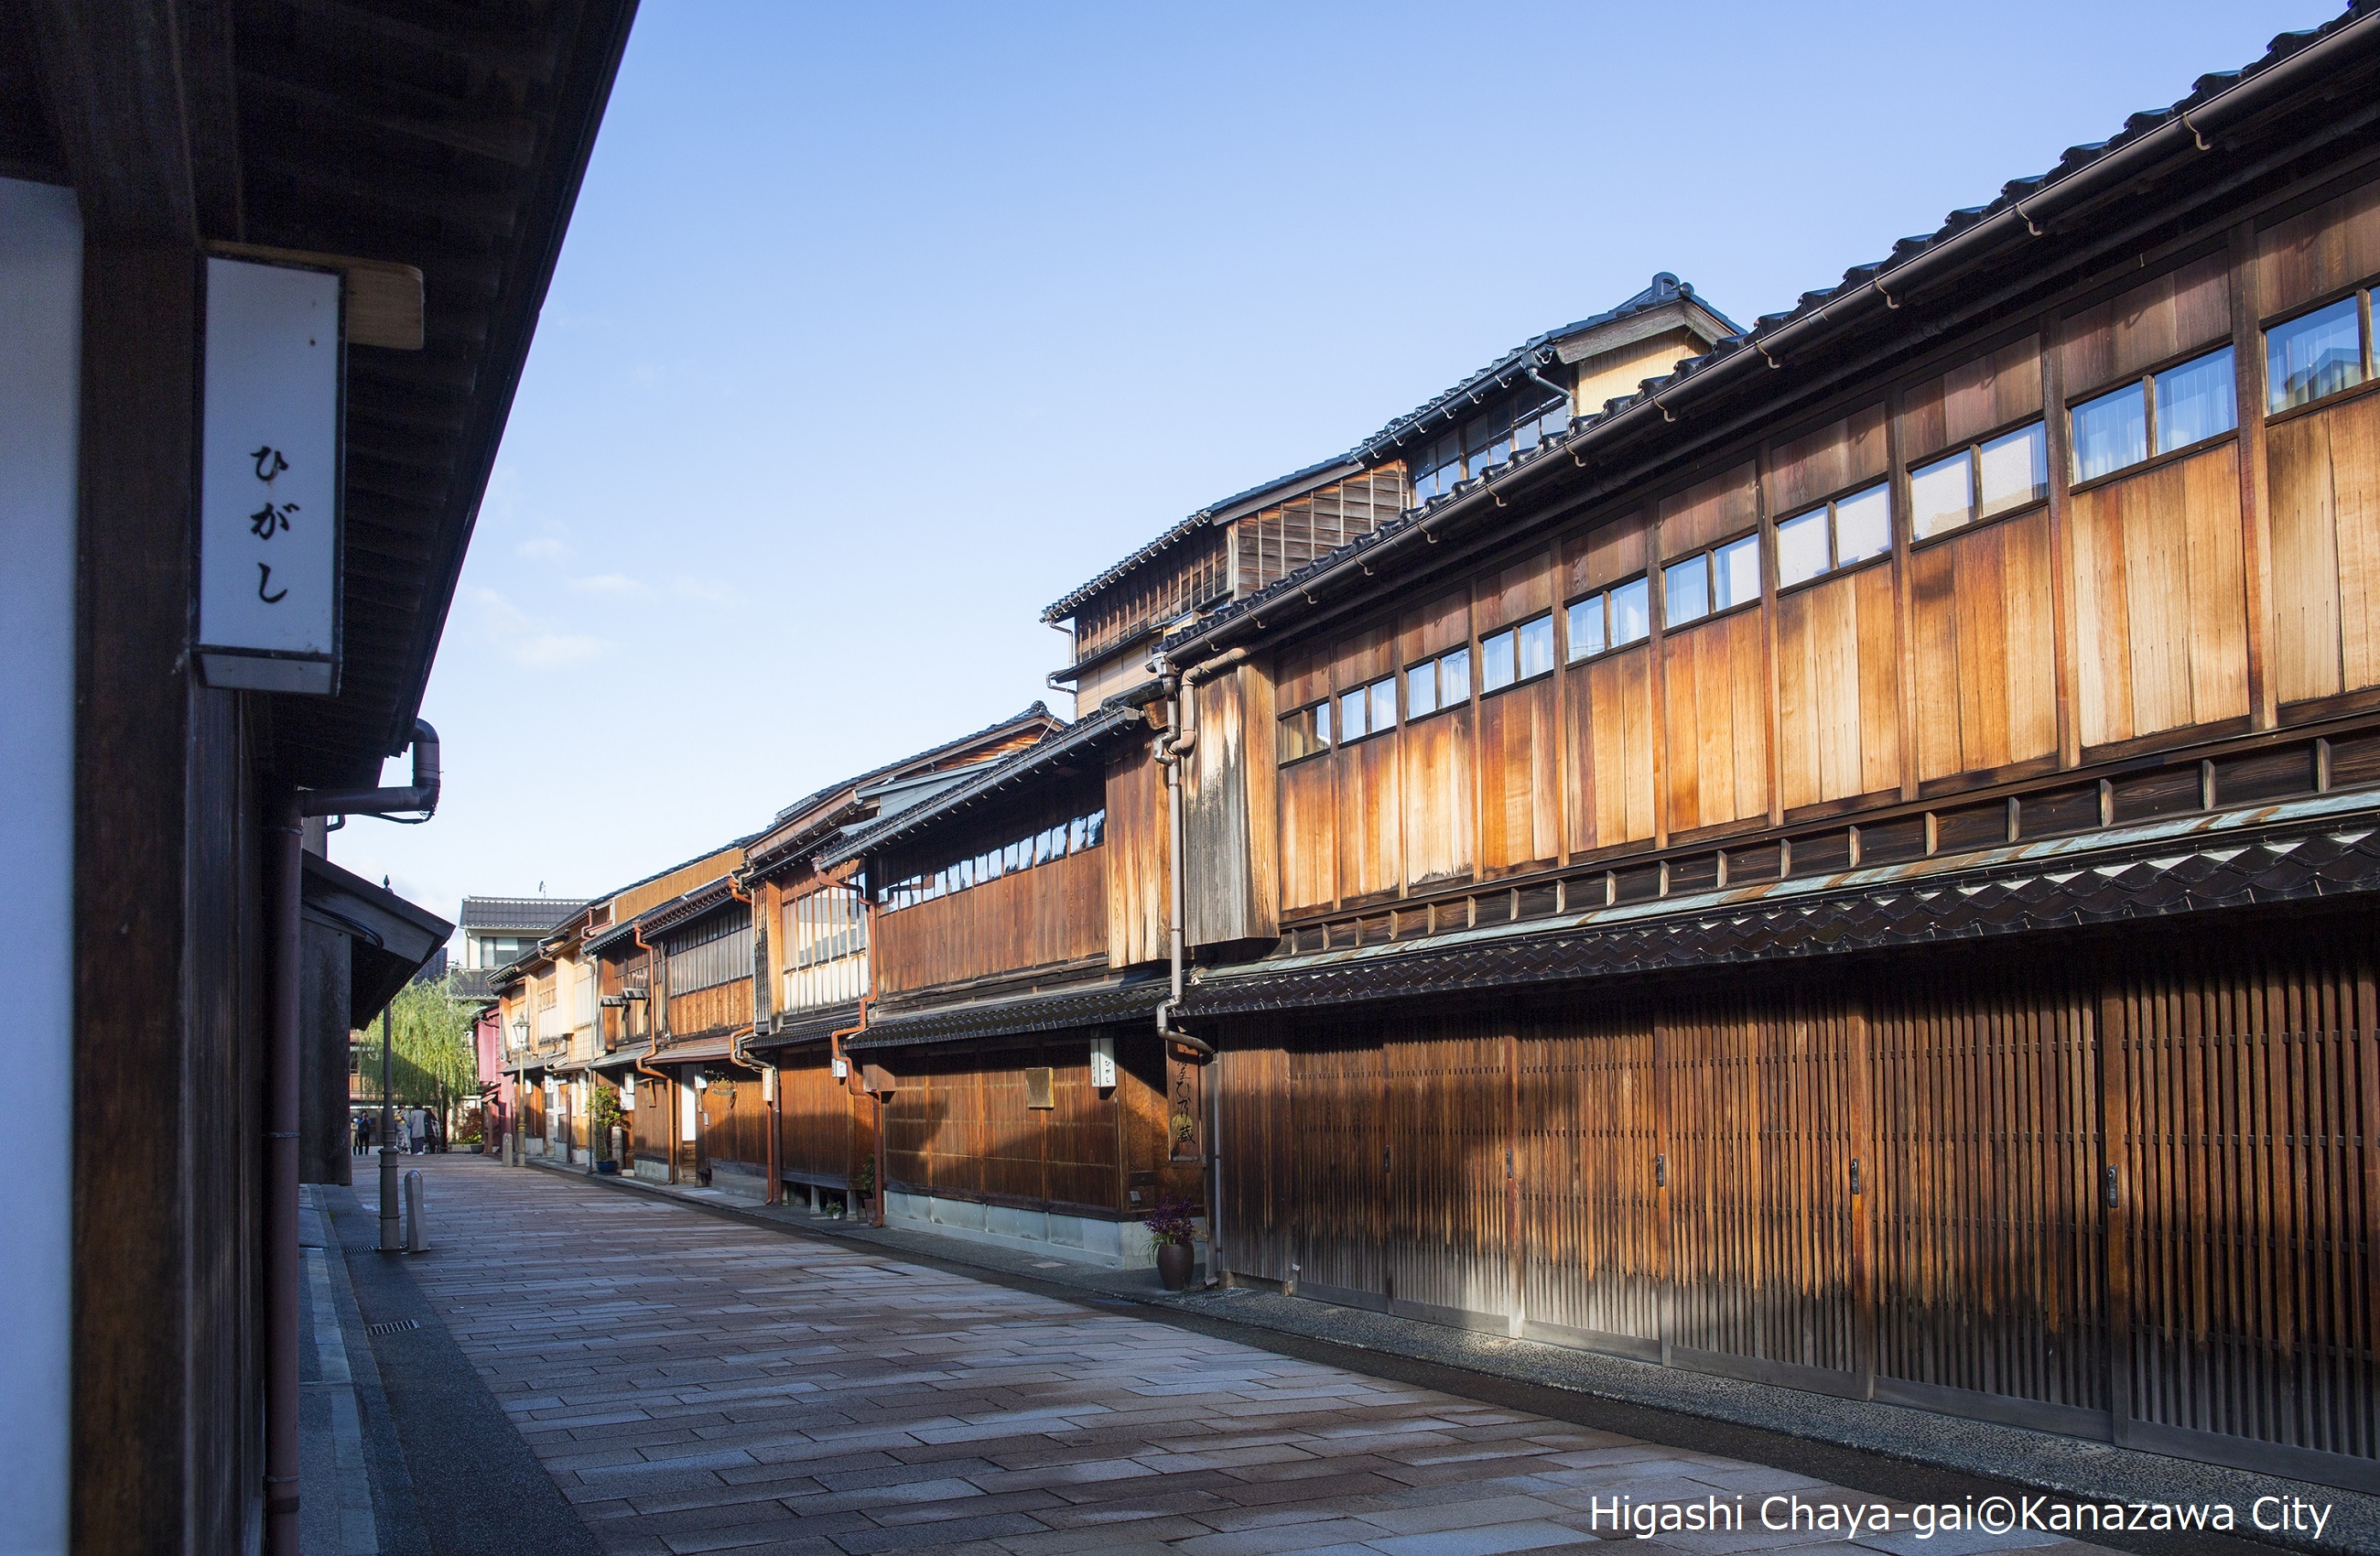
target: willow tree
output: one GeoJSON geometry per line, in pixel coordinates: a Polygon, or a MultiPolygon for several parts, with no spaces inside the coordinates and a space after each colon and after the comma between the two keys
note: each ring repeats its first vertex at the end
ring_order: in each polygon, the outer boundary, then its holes
{"type": "MultiPolygon", "coordinates": [[[[479,1004],[456,996],[450,978],[409,983],[390,1005],[390,1090],[395,1106],[434,1108],[452,1131],[456,1103],[478,1093],[477,1053],[471,1036],[479,1004]]],[[[380,1073],[380,1022],[358,1033],[359,1059],[375,1088],[380,1073]]]]}

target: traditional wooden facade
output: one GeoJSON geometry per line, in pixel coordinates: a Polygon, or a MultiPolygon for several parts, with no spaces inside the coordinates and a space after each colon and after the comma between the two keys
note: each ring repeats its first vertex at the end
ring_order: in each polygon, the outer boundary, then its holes
{"type": "Polygon", "coordinates": [[[1184,1088],[1197,1073],[1167,1052],[1148,1019],[1165,992],[1167,846],[1164,804],[1146,716],[1125,698],[818,850],[813,869],[867,881],[872,1004],[840,1039],[841,1052],[880,1110],[878,1149],[888,1216],[997,1241],[1043,1243],[1107,1263],[1147,1264],[1151,1255],[1141,1220],[1165,1199],[1197,1200],[1203,1104],[1184,1088]]]}
{"type": "Polygon", "coordinates": [[[848,1204],[856,1175],[874,1156],[876,1108],[841,1061],[835,1033],[864,1025],[865,1004],[874,991],[870,938],[872,919],[864,877],[815,868],[817,851],[854,829],[929,799],[987,765],[1035,745],[1063,726],[1038,701],[1013,717],[808,796],[782,810],[749,847],[744,879],[750,893],[757,936],[754,1036],[747,1047],[768,1066],[763,1080],[762,1154],[749,1158],[773,1173],[771,1194],[791,1191],[815,1205],[834,1197],[848,1204]],[[778,1137],[773,1157],[764,1151],[769,1130],[778,1137]]]}
{"type": "MultiPolygon", "coordinates": [[[[2380,880],[2380,665],[2362,650],[2366,555],[2380,541],[2369,290],[2380,277],[2380,142],[2373,135],[2380,19],[2354,13],[2225,78],[1780,315],[1448,482],[1395,521],[1164,638],[1165,695],[1192,699],[1185,926],[1198,966],[1178,1023],[1220,1049],[1219,1266],[1288,1291],[1711,1371],[1992,1418],[2349,1485],[2380,1488],[2380,1083],[2373,904],[2380,880]]],[[[1356,456],[1431,466],[1415,448],[1478,402],[1476,390],[1394,423],[1356,456]]],[[[1492,369],[1509,385],[1558,374],[1560,356],[1533,344],[1492,369]]]]}

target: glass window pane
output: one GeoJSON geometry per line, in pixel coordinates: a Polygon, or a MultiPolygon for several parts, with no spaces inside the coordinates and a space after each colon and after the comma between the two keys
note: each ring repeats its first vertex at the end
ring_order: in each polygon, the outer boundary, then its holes
{"type": "Polygon", "coordinates": [[[1367,731],[1366,713],[1367,699],[1366,693],[1361,689],[1342,695],[1339,700],[1339,722],[1342,741],[1350,741],[1362,737],[1367,731]]]}
{"type": "Polygon", "coordinates": [[[1518,629],[1519,675],[1524,679],[1550,672],[1554,663],[1552,615],[1548,614],[1522,625],[1518,629]]]}
{"type": "Polygon", "coordinates": [[[1310,711],[1314,723],[1313,748],[1318,750],[1330,744],[1332,734],[1331,704],[1326,700],[1314,706],[1310,711]]]}
{"type": "Polygon", "coordinates": [[[1609,590],[1612,646],[1617,647],[1641,640],[1649,636],[1649,579],[1641,577],[1609,590]]]}
{"type": "Polygon", "coordinates": [[[1068,827],[1068,845],[1070,853],[1081,851],[1088,845],[1087,833],[1087,818],[1080,816],[1069,820],[1068,827]]]}
{"type": "Polygon", "coordinates": [[[1468,700],[1471,691],[1471,652],[1467,648],[1451,650],[1439,659],[1439,695],[1441,706],[1451,706],[1468,700]]]}
{"type": "Polygon", "coordinates": [[[1368,689],[1370,701],[1369,726],[1375,732],[1391,729],[1396,723],[1396,679],[1391,676],[1374,683],[1368,689]]]}
{"type": "Polygon", "coordinates": [[[2269,407],[2276,413],[2360,383],[2363,378],[2357,299],[2351,297],[2266,332],[2269,407]]]}
{"type": "Polygon", "coordinates": [[[1678,626],[1699,619],[1709,613],[1709,599],[1707,556],[1699,554],[1670,565],[1664,571],[1665,626],[1678,626]]]}
{"type": "Polygon", "coordinates": [[[1969,521],[1973,508],[1973,471],[1969,454],[1963,450],[1952,456],[1912,470],[1910,479],[1912,511],[1912,535],[1921,540],[1958,528],[1969,521]]]}
{"type": "Polygon", "coordinates": [[[1759,544],[1756,533],[1726,545],[1712,554],[1715,591],[1714,609],[1723,609],[1757,600],[1759,593],[1759,544]]]}
{"type": "Polygon", "coordinates": [[[1781,522],[1777,528],[1779,587],[1790,587],[1822,575],[1828,569],[1829,562],[1826,509],[1821,508],[1781,522]]]}
{"type": "Polygon", "coordinates": [[[1483,692],[1492,692],[1512,684],[1516,680],[1513,636],[1509,630],[1483,639],[1480,644],[1482,687],[1483,692]]]}
{"type": "Polygon", "coordinates": [[[1437,710],[1437,666],[1434,661],[1409,667],[1405,674],[1407,719],[1422,718],[1437,710]]]}
{"type": "Polygon", "coordinates": [[[2134,383],[2076,407],[2072,410],[2074,480],[2084,481],[2122,469],[2147,457],[2145,407],[2142,384],[2134,383]]]}
{"type": "Polygon", "coordinates": [[[1599,594],[1572,604],[1568,609],[1567,625],[1570,659],[1574,661],[1603,651],[1606,646],[1605,597],[1599,594]]]}
{"type": "Polygon", "coordinates": [[[2046,500],[2047,493],[2046,429],[2040,422],[1982,444],[1978,456],[1981,493],[1980,517],[1987,518],[2046,500]]]}
{"type": "Polygon", "coordinates": [[[2158,453],[2168,452],[2231,432],[2237,425],[2234,352],[2228,346],[2156,375],[2155,383],[2158,453]]]}
{"type": "Polygon", "coordinates": [[[1835,504],[1836,558],[1838,566],[1885,553],[1890,550],[1891,537],[1889,487],[1881,483],[1835,504]]]}

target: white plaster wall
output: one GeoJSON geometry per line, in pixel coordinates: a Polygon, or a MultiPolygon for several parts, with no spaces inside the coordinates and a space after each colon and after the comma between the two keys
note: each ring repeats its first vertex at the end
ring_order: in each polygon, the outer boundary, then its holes
{"type": "Polygon", "coordinates": [[[0,1333],[8,1337],[0,1387],[0,1550],[62,1553],[67,1547],[70,1375],[73,661],[81,225],[72,190],[0,177],[0,944],[11,948],[5,1046],[12,1101],[9,1126],[0,1130],[0,1333]]]}

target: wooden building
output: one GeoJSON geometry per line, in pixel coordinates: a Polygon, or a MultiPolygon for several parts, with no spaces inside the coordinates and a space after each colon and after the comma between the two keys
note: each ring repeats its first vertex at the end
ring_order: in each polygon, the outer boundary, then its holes
{"type": "Polygon", "coordinates": [[[993,1241],[1042,1243],[1109,1264],[1147,1265],[1151,1254],[1140,1220],[1166,1198],[1196,1199],[1202,1110],[1196,1068],[1169,1054],[1148,1021],[1164,994],[1165,810],[1146,716],[1127,693],[1079,721],[818,848],[810,868],[829,880],[866,880],[870,1005],[838,1046],[880,1112],[879,1150],[888,1216],[993,1241]]]}
{"type": "Polygon", "coordinates": [[[402,16],[371,5],[33,0],[0,8],[0,315],[9,320],[0,398],[0,499],[10,564],[0,577],[0,776],[10,800],[0,827],[0,933],[11,948],[11,1189],[0,1210],[9,1272],[0,1308],[16,1352],[0,1380],[0,1489],[16,1547],[93,1551],[294,1550],[297,1523],[298,1194],[303,1091],[301,817],[369,808],[383,760],[416,745],[418,711],[495,451],[631,19],[628,0],[402,16]],[[257,385],[302,349],[303,458],[280,469],[310,492],[298,523],[275,540],[276,593],[255,582],[259,610],[292,601],[318,630],[284,660],[264,634],[201,638],[221,582],[227,612],[250,598],[208,483],[209,411],[264,411],[257,385]],[[209,328],[213,305],[278,286],[339,326],[290,334],[209,328]],[[211,371],[242,355],[261,375],[211,387],[211,371]]]}
{"type": "MultiPolygon", "coordinates": [[[[887,815],[924,802],[988,764],[1027,748],[1062,728],[1062,723],[1038,702],[1011,718],[812,794],[782,809],[748,847],[742,879],[750,894],[756,932],[753,1037],[747,1046],[764,1064],[760,1151],[743,1144],[740,1161],[772,1177],[778,1193],[788,1187],[815,1205],[831,1195],[848,1197],[861,1163],[873,1161],[875,1104],[851,1077],[834,1041],[838,1030],[862,1027],[871,988],[869,911],[863,878],[815,869],[818,849],[887,815]],[[773,1156],[766,1149],[770,1131],[778,1137],[773,1156]]],[[[738,1083],[734,1107],[741,1106],[747,1088],[738,1083]]]]}
{"type": "Polygon", "coordinates": [[[1219,1049],[1218,1265],[1285,1291],[1686,1368],[2006,1421],[2369,1489],[2380,1488],[2380,1025],[2372,891],[2380,885],[2380,656],[2370,651],[2367,554],[2380,554],[2371,289],[2380,277],[2380,17],[2358,10],[2198,91],[1778,314],[1623,393],[1534,341],[1350,456],[1412,470],[1416,506],[1164,637],[1159,703],[1186,736],[1185,930],[1195,971],[1176,1024],[1219,1049]],[[1458,471],[1444,456],[1484,403],[1533,406],[1550,379],[1572,403],[1458,471]]]}

